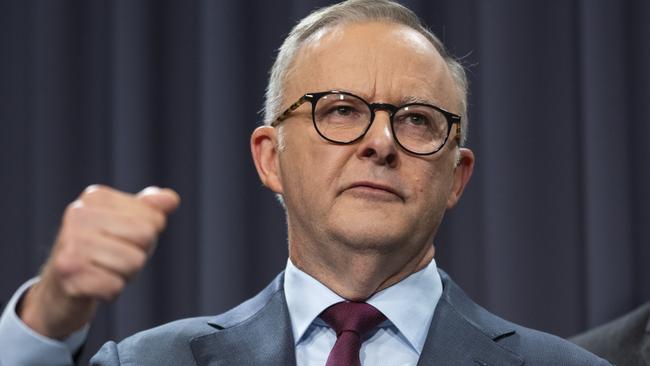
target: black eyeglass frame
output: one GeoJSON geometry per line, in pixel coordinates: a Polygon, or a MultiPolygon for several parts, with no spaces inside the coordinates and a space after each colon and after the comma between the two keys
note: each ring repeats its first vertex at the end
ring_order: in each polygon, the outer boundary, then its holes
{"type": "Polygon", "coordinates": [[[364,99],[349,92],[336,90],[329,91],[310,93],[305,94],[278,116],[271,124],[272,127],[276,127],[283,121],[288,118],[290,114],[306,102],[311,102],[311,107],[312,123],[318,134],[324,139],[332,143],[343,145],[351,144],[363,138],[373,124],[375,117],[375,111],[379,110],[383,110],[389,113],[391,132],[396,143],[403,149],[411,154],[425,156],[434,154],[441,150],[446,144],[450,134],[452,126],[456,123],[456,134],[455,138],[460,145],[461,129],[461,117],[444,109],[437,106],[425,103],[414,102],[398,106],[386,103],[369,103],[364,99]],[[317,125],[315,115],[316,111],[315,107],[319,99],[328,94],[341,94],[350,96],[356,98],[365,103],[371,113],[370,117],[370,121],[363,132],[357,137],[349,141],[341,141],[333,140],[325,136],[319,129],[317,125]],[[424,106],[433,108],[444,115],[447,121],[448,125],[446,137],[440,146],[432,152],[422,153],[413,151],[403,146],[397,137],[394,128],[393,118],[397,111],[407,106],[424,106]]]}

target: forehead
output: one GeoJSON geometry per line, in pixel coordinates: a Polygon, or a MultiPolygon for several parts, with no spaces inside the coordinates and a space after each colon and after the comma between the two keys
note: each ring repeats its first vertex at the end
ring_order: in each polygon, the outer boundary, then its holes
{"type": "Polygon", "coordinates": [[[296,98],[305,93],[337,89],[349,91],[375,102],[389,102],[394,103],[408,96],[420,98],[450,109],[454,110],[460,101],[457,89],[446,64],[433,45],[420,33],[406,26],[387,22],[368,22],[339,25],[321,30],[306,40],[297,55],[285,85],[285,98],[296,98]]]}

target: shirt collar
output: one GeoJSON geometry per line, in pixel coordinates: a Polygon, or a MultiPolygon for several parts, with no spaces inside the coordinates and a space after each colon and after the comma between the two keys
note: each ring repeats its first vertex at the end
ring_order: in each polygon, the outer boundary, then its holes
{"type": "MultiPolygon", "coordinates": [[[[434,259],[422,270],[412,274],[396,284],[374,294],[366,301],[384,314],[387,318],[409,342],[414,349],[420,354],[423,348],[435,308],[442,294],[442,284],[434,259]]],[[[284,290],[290,317],[295,344],[298,344],[308,328],[321,312],[331,305],[345,300],[313,277],[294,266],[292,262],[288,259],[284,277],[284,290]]]]}

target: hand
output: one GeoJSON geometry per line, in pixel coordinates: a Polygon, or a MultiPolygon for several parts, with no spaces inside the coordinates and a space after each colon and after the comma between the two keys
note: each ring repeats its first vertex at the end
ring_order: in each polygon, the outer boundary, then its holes
{"type": "Polygon", "coordinates": [[[28,290],[18,311],[19,316],[30,328],[47,337],[61,340],[92,320],[99,301],[110,301],[117,297],[123,290],[127,282],[135,276],[144,266],[155,245],[158,236],[165,226],[167,215],[176,209],[180,201],[178,194],[172,190],[149,187],[136,195],[127,194],[105,186],[94,185],[87,188],[79,197],[66,208],[58,235],[49,258],[43,268],[40,281],[28,290]]]}

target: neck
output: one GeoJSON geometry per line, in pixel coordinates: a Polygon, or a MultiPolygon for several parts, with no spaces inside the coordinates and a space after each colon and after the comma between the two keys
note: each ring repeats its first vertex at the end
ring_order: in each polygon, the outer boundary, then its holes
{"type": "Polygon", "coordinates": [[[404,253],[369,251],[356,251],[343,247],[329,248],[325,251],[316,254],[310,253],[308,249],[298,245],[292,245],[290,240],[290,259],[295,266],[315,278],[343,298],[353,301],[364,301],[376,293],[396,283],[427,266],[434,257],[435,250],[433,245],[426,245],[418,252],[413,255],[408,256],[404,253]]]}

